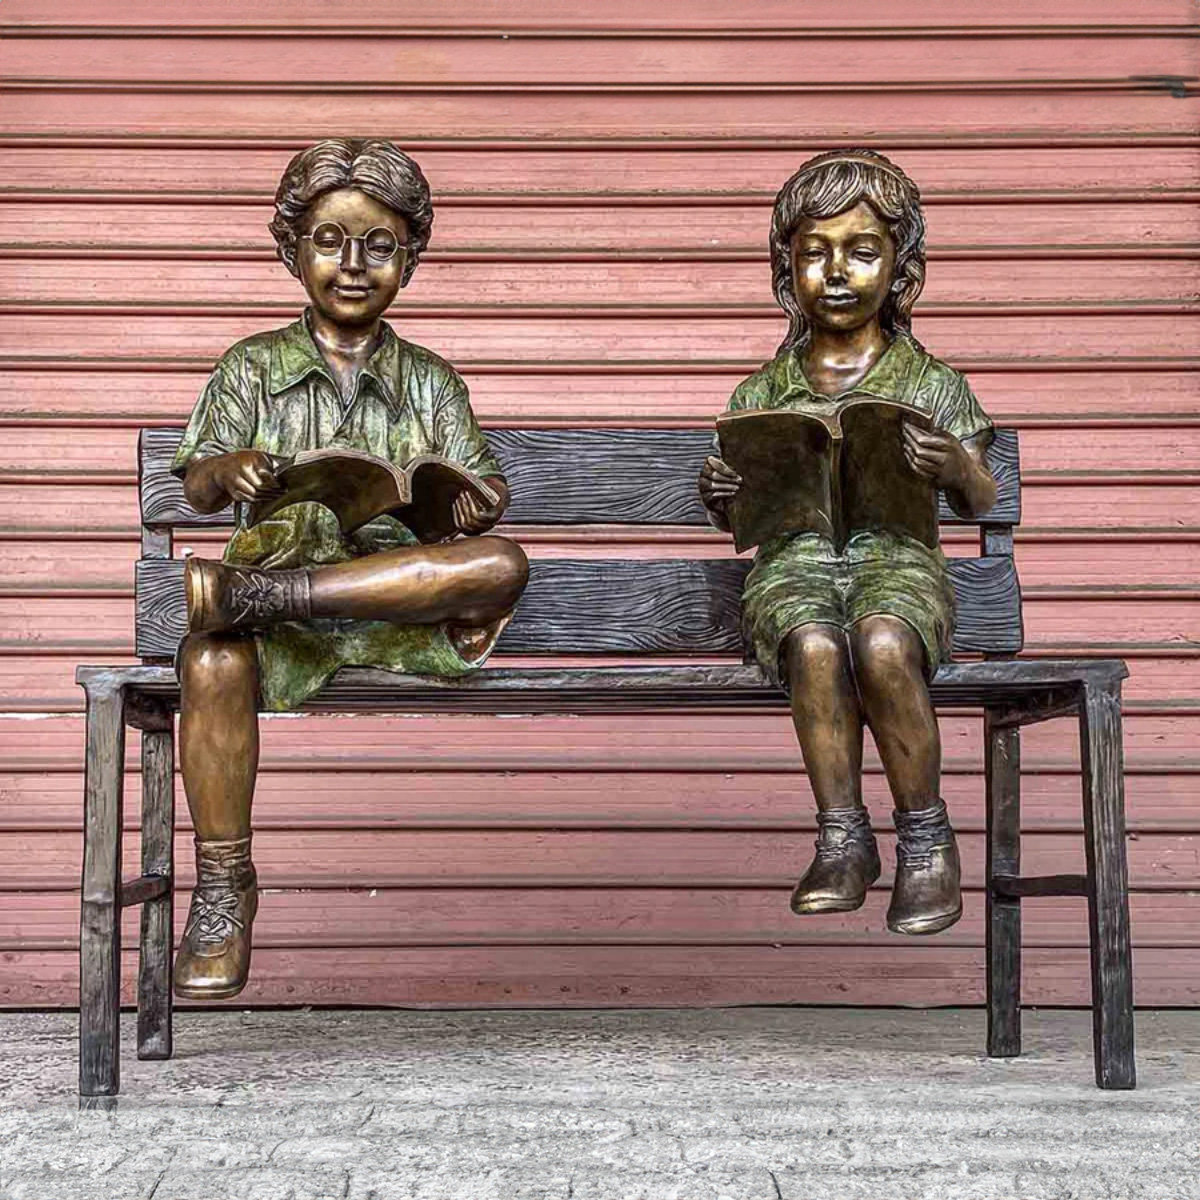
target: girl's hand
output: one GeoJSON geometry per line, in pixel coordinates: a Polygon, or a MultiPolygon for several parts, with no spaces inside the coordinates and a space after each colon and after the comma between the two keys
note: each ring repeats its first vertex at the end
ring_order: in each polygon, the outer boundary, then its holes
{"type": "Polygon", "coordinates": [[[957,489],[963,487],[972,469],[972,462],[969,454],[957,437],[944,431],[924,431],[906,421],[903,426],[903,439],[905,456],[912,470],[941,489],[957,489]]]}
{"type": "Polygon", "coordinates": [[[473,494],[465,490],[459,494],[453,505],[453,513],[458,531],[468,535],[475,535],[483,533],[494,526],[500,519],[507,505],[508,500],[507,489],[502,482],[495,479],[485,480],[500,496],[496,505],[489,507],[473,494]]]}
{"type": "Polygon", "coordinates": [[[252,450],[244,450],[217,456],[208,461],[211,482],[230,500],[236,502],[248,502],[268,500],[279,495],[283,490],[274,475],[272,458],[264,452],[252,450]]]}
{"type": "Polygon", "coordinates": [[[710,455],[706,458],[699,475],[699,494],[707,510],[723,515],[725,510],[742,485],[742,478],[718,457],[710,455]]]}

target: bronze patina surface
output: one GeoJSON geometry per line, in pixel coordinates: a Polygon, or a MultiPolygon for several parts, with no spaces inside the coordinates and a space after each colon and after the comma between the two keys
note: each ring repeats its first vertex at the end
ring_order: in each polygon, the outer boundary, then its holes
{"type": "MultiPolygon", "coordinates": [[[[942,551],[883,528],[859,530],[841,550],[819,534],[783,535],[760,547],[743,596],[746,633],[763,668],[789,689],[794,724],[819,810],[842,817],[822,822],[817,858],[796,889],[791,906],[801,913],[858,908],[875,873],[861,789],[863,728],[872,729],[896,805],[900,848],[889,927],[898,932],[931,933],[951,925],[960,914],[958,857],[939,794],[942,747],[925,680],[947,656],[953,627],[953,596],[942,551]]],[[[963,514],[980,514],[992,506],[997,488],[984,460],[992,426],[961,375],[926,352],[911,335],[911,313],[925,278],[924,225],[917,188],[899,168],[874,151],[850,150],[820,155],[803,165],[778,193],[772,220],[771,249],[774,293],[789,319],[789,331],[775,359],[739,385],[729,403],[732,410],[796,407],[820,412],[858,395],[903,401],[931,414],[936,427],[926,432],[907,422],[901,435],[908,466],[963,514]]],[[[729,529],[727,507],[743,481],[722,459],[710,455],[700,473],[700,494],[716,526],[729,529]]],[[[871,488],[866,476],[850,481],[853,487],[871,488]]]]}
{"type": "MultiPolygon", "coordinates": [[[[251,809],[258,758],[258,710],[296,708],[345,664],[433,675],[462,675],[485,661],[525,585],[528,567],[523,551],[505,538],[474,536],[424,547],[397,519],[384,516],[345,537],[328,508],[308,502],[287,507],[257,526],[237,528],[220,563],[191,558],[187,568],[190,633],[179,651],[181,770],[196,832],[198,882],[175,968],[175,992],[190,999],[236,996],[246,982],[257,893],[250,853],[251,809]]],[[[466,494],[454,506],[459,533],[479,536],[496,524],[508,503],[508,487],[471,410],[466,386],[448,362],[400,338],[381,317],[412,273],[429,238],[433,212],[428,185],[416,164],[387,141],[334,139],[311,147],[294,157],[280,182],[272,228],[280,258],[309,294],[309,307],[295,324],[246,339],[223,355],[200,397],[174,462],[189,501],[201,513],[277,495],[271,456],[335,447],[364,451],[402,465],[420,453],[440,453],[484,478],[501,498],[492,509],[466,494]]]]}

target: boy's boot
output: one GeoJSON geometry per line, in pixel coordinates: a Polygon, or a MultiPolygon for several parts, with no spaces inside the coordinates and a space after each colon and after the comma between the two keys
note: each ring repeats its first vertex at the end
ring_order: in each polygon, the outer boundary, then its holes
{"type": "Polygon", "coordinates": [[[232,565],[193,557],[186,559],[185,574],[189,632],[218,632],[249,629],[280,621],[307,620],[311,614],[310,579],[308,569],[267,570],[250,566],[232,565]]]}
{"type": "Polygon", "coordinates": [[[188,918],[174,966],[174,989],[177,996],[187,999],[224,999],[237,995],[246,984],[251,959],[252,925],[257,909],[256,873],[250,857],[250,836],[233,841],[196,840],[197,881],[192,897],[188,918]]]}
{"type": "Polygon", "coordinates": [[[887,916],[887,926],[892,932],[916,935],[936,933],[954,924],[962,914],[960,887],[960,862],[955,837],[950,825],[945,802],[939,799],[932,805],[921,810],[893,812],[897,836],[897,859],[893,893],[887,916]]]}
{"type": "Polygon", "coordinates": [[[870,886],[880,877],[881,865],[877,847],[866,807],[818,811],[817,818],[819,831],[814,860],[800,880],[791,896],[791,909],[798,914],[850,911],[861,907],[870,886]]]}

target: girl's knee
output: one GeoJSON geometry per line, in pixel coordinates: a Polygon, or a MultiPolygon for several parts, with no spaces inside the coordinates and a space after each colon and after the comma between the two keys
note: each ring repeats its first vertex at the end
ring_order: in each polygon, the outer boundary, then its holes
{"type": "Polygon", "coordinates": [[[845,636],[842,631],[832,626],[818,623],[808,623],[793,630],[788,634],[785,644],[784,655],[789,677],[794,680],[799,679],[813,680],[833,675],[839,668],[847,652],[845,636]]]}
{"type": "Polygon", "coordinates": [[[915,630],[900,618],[881,614],[867,617],[856,623],[851,632],[851,645],[856,673],[860,680],[923,674],[924,647],[915,630]]]}

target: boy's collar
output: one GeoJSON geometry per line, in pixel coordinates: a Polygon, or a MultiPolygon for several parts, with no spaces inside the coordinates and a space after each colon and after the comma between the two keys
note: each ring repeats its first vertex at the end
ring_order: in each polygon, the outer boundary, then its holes
{"type": "Polygon", "coordinates": [[[806,392],[818,401],[831,402],[848,395],[869,395],[877,398],[911,403],[924,370],[926,355],[913,338],[903,333],[895,333],[889,346],[858,383],[835,397],[815,390],[804,374],[800,349],[794,349],[788,354],[786,365],[789,392],[798,391],[806,392]]]}
{"type": "MultiPolygon", "coordinates": [[[[279,330],[272,344],[268,384],[271,394],[277,394],[296,384],[315,371],[321,373],[337,390],[327,364],[320,354],[309,328],[306,311],[296,322],[279,330]]],[[[401,341],[386,321],[381,321],[380,343],[361,372],[374,381],[393,414],[399,413],[400,405],[396,390],[399,382],[401,341]]]]}

